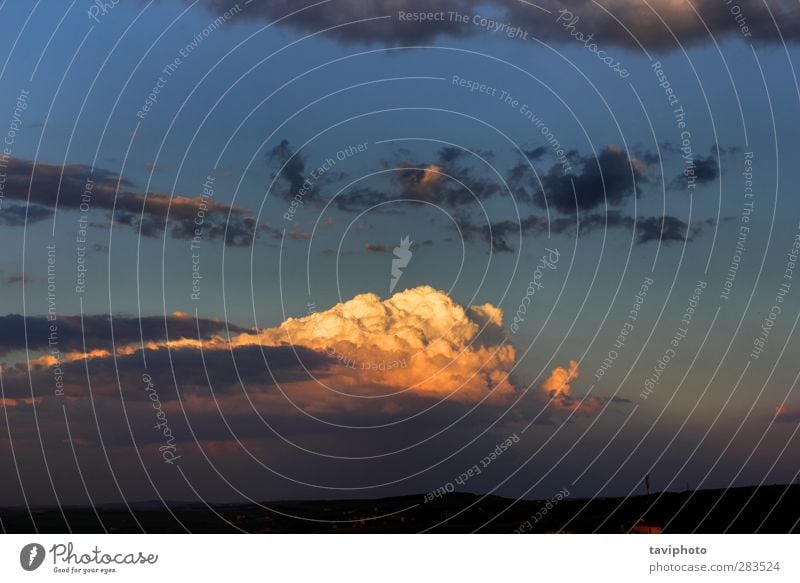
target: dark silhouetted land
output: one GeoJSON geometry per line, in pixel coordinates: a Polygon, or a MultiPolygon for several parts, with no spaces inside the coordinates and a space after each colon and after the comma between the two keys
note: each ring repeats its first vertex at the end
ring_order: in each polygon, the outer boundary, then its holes
{"type": "Polygon", "coordinates": [[[64,517],[58,509],[0,509],[3,529],[9,533],[101,533],[105,531],[113,533],[178,533],[182,532],[209,533],[247,532],[260,533],[333,533],[341,532],[392,533],[434,532],[443,533],[511,533],[517,530],[536,533],[560,532],[581,533],[620,533],[638,530],[672,533],[783,533],[798,532],[800,517],[800,485],[790,485],[660,493],[627,498],[565,499],[552,503],[545,513],[547,501],[517,500],[455,492],[425,503],[424,494],[371,500],[301,501],[272,502],[259,505],[217,505],[170,503],[168,507],[161,503],[132,504],[130,510],[124,505],[89,508],[64,508],[64,517]]]}

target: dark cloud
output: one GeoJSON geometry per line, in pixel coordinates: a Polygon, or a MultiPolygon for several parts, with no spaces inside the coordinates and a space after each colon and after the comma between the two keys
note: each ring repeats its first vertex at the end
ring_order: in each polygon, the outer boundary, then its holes
{"type": "Polygon", "coordinates": [[[35,205],[28,206],[26,211],[26,207],[21,205],[8,205],[0,210],[0,224],[10,227],[17,227],[40,222],[53,216],[52,211],[46,207],[35,205]]]}
{"type": "MultiPolygon", "coordinates": [[[[509,184],[514,185],[517,196],[522,199],[532,200],[533,196],[531,193],[532,182],[526,185],[526,177],[530,176],[531,168],[531,163],[541,160],[546,157],[548,153],[548,149],[540,146],[532,149],[522,150],[525,158],[513,167],[509,173],[508,180],[509,184]]],[[[574,156],[574,151],[569,154],[574,156]]]]}
{"type": "MultiPolygon", "coordinates": [[[[141,351],[110,357],[100,357],[61,363],[60,367],[65,385],[64,394],[69,397],[85,396],[87,392],[87,369],[91,379],[94,396],[111,396],[117,393],[118,378],[123,387],[140,387],[142,374],[147,373],[155,386],[159,387],[159,398],[164,402],[175,400],[180,393],[227,395],[241,392],[243,386],[249,392],[263,391],[278,384],[307,380],[309,375],[303,367],[313,371],[316,378],[324,378],[331,363],[330,357],[302,346],[285,346],[269,347],[250,345],[221,350],[199,350],[193,347],[146,349],[146,369],[141,351]]],[[[5,395],[11,398],[30,397],[30,387],[27,368],[22,364],[4,370],[5,395]]],[[[33,364],[30,371],[34,387],[46,396],[53,385],[53,370],[48,366],[33,364]]],[[[125,395],[126,401],[146,400],[148,395],[143,391],[131,391],[125,395]]]]}
{"type": "Polygon", "coordinates": [[[588,214],[579,217],[579,221],[573,218],[557,218],[548,222],[546,218],[535,215],[526,216],[519,222],[512,220],[506,220],[488,224],[477,224],[463,215],[457,218],[460,231],[466,240],[481,240],[492,246],[493,252],[513,252],[516,247],[511,242],[527,235],[536,236],[554,234],[575,233],[578,229],[582,235],[605,229],[636,230],[635,244],[640,245],[652,242],[670,243],[691,241],[702,233],[704,227],[713,226],[715,221],[710,219],[688,223],[672,216],[656,217],[635,217],[624,215],[617,211],[611,211],[606,214],[588,214]]]}
{"type": "Polygon", "coordinates": [[[11,285],[24,283],[28,284],[31,280],[29,276],[23,273],[19,273],[11,276],[7,278],[6,282],[11,285]]]}
{"type": "MultiPolygon", "coordinates": [[[[332,38],[345,43],[376,43],[388,46],[402,45],[409,43],[430,41],[444,32],[451,36],[465,36],[476,32],[468,27],[455,25],[445,26],[440,22],[398,22],[398,10],[410,12],[451,11],[468,11],[475,3],[471,0],[439,0],[434,7],[424,0],[374,0],[367,2],[356,0],[334,0],[329,3],[303,11],[284,20],[282,24],[303,33],[312,33],[360,20],[372,18],[376,20],[339,27],[326,33],[324,38],[332,38]]],[[[246,8],[247,16],[258,17],[271,22],[319,2],[319,0],[271,0],[267,2],[254,2],[246,8]]],[[[221,14],[236,4],[237,0],[204,0],[205,5],[215,14],[221,14]]]]}
{"type": "Polygon", "coordinates": [[[513,235],[515,239],[528,234],[540,235],[546,228],[546,219],[532,215],[523,218],[521,222],[510,220],[499,221],[491,224],[477,224],[465,215],[460,215],[455,218],[463,238],[468,241],[478,239],[482,240],[489,244],[495,252],[512,252],[514,248],[507,239],[513,235]]]}
{"type": "MultiPolygon", "coordinates": [[[[483,163],[470,152],[457,147],[443,147],[430,159],[421,161],[410,159],[413,154],[404,149],[398,152],[399,159],[384,162],[384,167],[391,170],[388,188],[381,190],[367,186],[359,186],[337,196],[334,202],[340,210],[359,211],[393,200],[404,199],[456,207],[484,202],[501,192],[502,186],[498,179],[490,175],[487,169],[482,169],[483,163]]],[[[495,153],[488,151],[478,151],[474,153],[484,159],[491,159],[495,153]]]]}
{"type": "Polygon", "coordinates": [[[463,149],[451,146],[449,146],[441,149],[439,153],[440,158],[443,162],[448,163],[453,163],[464,157],[466,153],[463,149]]]}
{"type": "MultiPolygon", "coordinates": [[[[199,211],[203,211],[203,236],[207,239],[222,239],[225,224],[238,235],[226,239],[227,244],[249,244],[253,236],[253,220],[246,209],[216,202],[207,198],[204,203],[200,197],[172,196],[167,194],[134,192],[130,181],[111,171],[77,164],[57,165],[11,158],[6,172],[5,197],[10,200],[23,201],[27,206],[27,225],[50,218],[57,204],[59,210],[88,212],[95,211],[115,212],[113,218],[116,223],[138,229],[144,237],[161,237],[165,230],[174,238],[189,239],[194,236],[199,211]],[[250,233],[249,240],[241,235],[246,232],[250,233]]],[[[0,222],[9,226],[20,226],[26,223],[25,206],[13,205],[0,211],[0,222]]]]}
{"type": "Polygon", "coordinates": [[[662,217],[639,217],[637,224],[637,244],[644,244],[650,242],[678,242],[691,241],[702,233],[703,228],[713,226],[716,221],[709,219],[688,223],[672,216],[662,217]]]}
{"type": "MultiPolygon", "coordinates": [[[[187,338],[198,339],[198,326],[201,339],[205,339],[218,334],[225,335],[228,329],[232,334],[247,331],[242,327],[216,320],[200,319],[184,315],[150,316],[139,318],[116,316],[112,319],[107,315],[85,315],[82,322],[80,316],[58,316],[57,322],[58,334],[58,348],[63,352],[83,352],[85,340],[87,350],[112,348],[112,330],[114,343],[118,346],[140,342],[143,338],[145,342],[154,342],[187,338]]],[[[51,322],[44,316],[27,316],[12,314],[0,317],[0,354],[26,349],[26,336],[28,350],[42,350],[48,348],[51,322]]]]}
{"type": "Polygon", "coordinates": [[[658,165],[661,161],[661,157],[659,153],[651,151],[644,149],[637,149],[634,153],[635,158],[640,159],[647,167],[658,165]]]}
{"type": "MultiPolygon", "coordinates": [[[[212,240],[222,240],[227,245],[233,247],[244,247],[251,246],[260,233],[267,233],[273,238],[281,238],[281,232],[264,224],[257,224],[255,217],[245,216],[221,223],[212,221],[204,225],[203,237],[212,240]]],[[[174,223],[169,233],[172,238],[189,240],[195,236],[194,230],[196,226],[192,223],[174,223]]]]}
{"type": "Polygon", "coordinates": [[[352,212],[356,212],[372,207],[392,199],[386,193],[370,187],[362,186],[357,186],[336,197],[333,202],[339,210],[352,212]]]}
{"type": "Polygon", "coordinates": [[[501,192],[501,185],[496,177],[492,176],[481,158],[488,160],[495,156],[492,151],[479,150],[472,153],[461,148],[451,147],[442,147],[432,161],[399,161],[388,166],[401,169],[392,174],[392,180],[401,187],[400,197],[454,206],[484,202],[501,192]]]}
{"type": "MultiPolygon", "coordinates": [[[[550,10],[558,17],[561,10],[567,10],[580,19],[575,24],[575,30],[592,35],[601,44],[610,44],[638,50],[642,45],[646,50],[666,51],[679,49],[679,43],[684,46],[701,44],[711,42],[712,36],[718,40],[728,37],[742,38],[741,19],[746,19],[748,39],[768,43],[778,43],[782,41],[776,29],[776,22],[785,40],[793,41],[800,39],[800,14],[796,4],[787,0],[776,0],[772,2],[739,2],[736,6],[741,9],[740,21],[732,12],[733,5],[717,0],[694,0],[690,3],[670,0],[657,0],[647,3],[637,0],[609,0],[601,4],[590,0],[544,0],[536,3],[550,10]]],[[[556,42],[576,42],[560,23],[555,26],[537,10],[523,2],[498,0],[498,4],[506,6],[508,16],[541,38],[556,42]]]]}
{"type": "MultiPolygon", "coordinates": [[[[441,0],[434,5],[422,0],[335,0],[288,17],[282,24],[303,33],[313,33],[349,22],[371,18],[390,17],[341,27],[325,33],[325,37],[348,43],[365,43],[392,46],[429,42],[439,36],[454,37],[489,35],[487,31],[470,23],[455,23],[446,18],[442,21],[424,23],[404,21],[397,17],[399,12],[457,11],[467,15],[498,12],[497,19],[519,26],[532,36],[546,41],[567,44],[577,42],[563,26],[555,21],[562,10],[570,11],[564,17],[568,23],[577,17],[573,28],[603,45],[611,45],[638,50],[642,46],[649,50],[664,51],[678,49],[680,44],[685,46],[711,42],[711,38],[743,38],[761,43],[780,43],[781,35],[788,41],[797,41],[800,36],[800,16],[796,3],[785,0],[741,2],[729,5],[719,0],[695,0],[691,3],[661,0],[645,3],[640,0],[609,0],[601,4],[590,0],[537,0],[533,2],[522,0],[441,0]]],[[[248,5],[247,14],[271,22],[314,4],[317,0],[272,0],[248,5]]],[[[235,4],[235,0],[204,0],[205,5],[215,14],[220,14],[235,4]]]]}
{"type": "Polygon", "coordinates": [[[524,150],[524,153],[527,158],[532,161],[535,161],[540,159],[546,155],[548,151],[545,147],[542,146],[527,150],[524,150]]]}
{"type": "MultiPolygon", "coordinates": [[[[303,365],[320,378],[325,377],[325,371],[330,364],[330,357],[301,346],[286,346],[270,347],[252,345],[234,347],[229,350],[204,350],[202,354],[194,348],[148,351],[147,356],[148,369],[155,383],[164,387],[175,386],[176,379],[180,392],[227,394],[240,393],[243,385],[248,392],[263,390],[273,386],[276,380],[280,384],[306,380],[310,378],[303,365]]],[[[117,368],[133,377],[141,373],[141,356],[137,354],[117,362],[117,368]]],[[[100,367],[107,367],[109,375],[114,374],[109,363],[94,362],[91,377],[101,376],[100,367]]]]}
{"type": "Polygon", "coordinates": [[[345,251],[339,252],[335,249],[329,248],[321,251],[321,254],[327,256],[347,256],[352,255],[352,251],[345,251]]]}
{"type": "Polygon", "coordinates": [[[699,157],[694,159],[695,174],[698,183],[705,184],[713,181],[719,177],[719,167],[716,159],[710,157],[699,157]]]}
{"type": "Polygon", "coordinates": [[[629,157],[625,150],[616,146],[607,146],[596,156],[582,156],[577,153],[570,154],[574,163],[580,170],[576,173],[564,174],[562,164],[554,164],[541,178],[542,190],[530,172],[525,172],[527,166],[519,165],[513,169],[510,178],[519,197],[533,202],[542,208],[548,207],[564,214],[588,211],[605,204],[612,206],[620,206],[639,193],[639,185],[648,182],[646,174],[647,167],[637,159],[629,157]]]}
{"type": "Polygon", "coordinates": [[[291,200],[303,190],[303,202],[311,202],[319,200],[319,185],[311,181],[307,176],[307,161],[303,154],[292,149],[290,143],[284,139],[267,153],[267,163],[275,170],[273,175],[279,188],[272,192],[280,198],[287,201],[291,200]],[[309,180],[307,188],[303,188],[307,180],[309,180]]]}
{"type": "Polygon", "coordinates": [[[729,146],[727,147],[716,144],[711,146],[710,151],[712,156],[719,156],[724,157],[733,156],[738,154],[743,150],[738,146],[729,146]]]}
{"type": "MultiPolygon", "coordinates": [[[[424,202],[456,208],[485,202],[505,191],[502,183],[482,161],[494,157],[493,151],[475,151],[479,158],[464,149],[448,146],[440,149],[432,156],[415,160],[413,152],[399,149],[394,160],[382,162],[388,172],[385,186],[358,185],[338,195],[332,202],[340,211],[357,212],[399,199],[424,202]]],[[[617,146],[608,145],[595,156],[584,156],[574,150],[566,154],[578,171],[565,174],[563,164],[555,164],[537,181],[527,161],[516,165],[510,170],[507,180],[518,200],[545,206],[545,196],[550,207],[563,214],[573,214],[576,210],[589,211],[606,203],[610,206],[621,206],[639,191],[639,185],[648,182],[647,165],[617,146]]],[[[321,187],[341,178],[328,176],[316,182],[307,181],[308,165],[304,156],[293,150],[285,139],[271,150],[267,159],[275,168],[279,186],[275,195],[289,202],[300,192],[304,203],[325,201],[321,187]]],[[[529,160],[539,160],[548,153],[543,147],[537,147],[523,152],[529,160]]]]}
{"type": "MultiPolygon", "coordinates": [[[[693,165],[691,170],[694,175],[696,185],[704,185],[715,181],[719,176],[720,171],[717,159],[712,155],[705,157],[701,155],[694,158],[693,165]]],[[[673,189],[686,189],[689,183],[688,173],[690,177],[692,172],[682,172],[671,181],[669,187],[673,189]]]]}

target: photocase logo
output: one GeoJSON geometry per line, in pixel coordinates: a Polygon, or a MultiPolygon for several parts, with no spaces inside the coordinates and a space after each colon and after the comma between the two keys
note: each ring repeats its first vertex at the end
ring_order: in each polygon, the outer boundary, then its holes
{"type": "Polygon", "coordinates": [[[30,543],[23,547],[20,553],[20,563],[23,569],[27,571],[33,571],[40,567],[44,561],[46,552],[42,545],[35,543],[30,543]]]}
{"type": "Polygon", "coordinates": [[[390,295],[393,292],[403,273],[402,270],[406,268],[413,256],[413,254],[410,250],[410,248],[413,243],[410,239],[409,234],[407,236],[401,239],[400,246],[394,248],[392,253],[396,256],[392,260],[390,291],[390,295]]]}

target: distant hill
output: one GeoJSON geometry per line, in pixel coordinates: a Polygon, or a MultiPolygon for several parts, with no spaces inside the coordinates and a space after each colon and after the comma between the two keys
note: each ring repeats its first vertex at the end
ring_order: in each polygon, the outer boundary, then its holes
{"type": "Polygon", "coordinates": [[[93,508],[68,507],[61,512],[57,509],[0,509],[3,528],[9,533],[97,533],[105,532],[202,533],[250,532],[257,533],[325,533],[348,532],[397,533],[415,532],[490,533],[533,532],[609,533],[640,532],[690,533],[797,533],[800,529],[800,486],[792,485],[658,493],[627,498],[601,498],[589,501],[567,497],[541,501],[521,500],[454,492],[426,502],[423,494],[372,500],[288,501],[265,503],[261,505],[215,505],[151,502],[132,504],[130,512],[124,503],[93,508]]]}

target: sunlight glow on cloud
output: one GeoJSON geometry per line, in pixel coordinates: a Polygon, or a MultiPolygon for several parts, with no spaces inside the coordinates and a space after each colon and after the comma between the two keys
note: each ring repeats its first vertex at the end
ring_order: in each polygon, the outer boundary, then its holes
{"type": "Polygon", "coordinates": [[[590,395],[582,399],[571,396],[572,384],[580,375],[580,368],[578,362],[574,360],[570,360],[568,367],[557,367],[552,370],[550,376],[540,384],[540,389],[552,400],[551,405],[556,409],[562,411],[573,411],[579,414],[594,414],[600,409],[601,401],[590,395]]]}
{"type": "MultiPolygon", "coordinates": [[[[292,405],[314,413],[349,412],[369,410],[396,413],[420,407],[420,400],[443,400],[463,404],[509,405],[526,393],[509,379],[517,364],[517,354],[503,323],[503,310],[489,303],[464,308],[445,293],[426,285],[401,291],[384,300],[372,293],[361,294],[323,311],[285,320],[278,326],[223,335],[220,329],[202,339],[179,336],[171,340],[156,339],[117,345],[115,353],[100,348],[87,352],[62,352],[58,359],[46,354],[28,361],[28,369],[38,374],[51,367],[79,366],[79,361],[91,360],[96,371],[110,369],[112,358],[117,360],[116,367],[134,366],[143,348],[149,354],[148,361],[171,352],[170,367],[195,366],[194,356],[222,364],[232,357],[230,372],[207,364],[213,378],[211,390],[243,413],[255,405],[258,409],[291,412],[292,405]],[[240,375],[246,375],[245,393],[240,393],[240,375]]],[[[595,414],[604,401],[592,396],[574,397],[571,388],[580,375],[579,364],[572,359],[567,367],[558,366],[528,397],[557,413],[595,414]]],[[[203,396],[202,378],[175,371],[182,387],[184,405],[195,411],[216,410],[215,397],[203,396]]]]}
{"type": "Polygon", "coordinates": [[[260,337],[262,345],[273,346],[284,344],[299,345],[337,357],[344,370],[336,372],[353,385],[404,388],[415,394],[451,398],[460,402],[476,402],[488,396],[494,401],[507,399],[515,390],[506,378],[516,360],[515,348],[505,341],[502,310],[489,304],[464,308],[457,304],[447,295],[428,286],[423,286],[398,293],[384,301],[374,294],[363,294],[322,312],[297,319],[291,317],[278,327],[261,331],[260,337]],[[405,364],[392,367],[392,363],[405,364]]]}

